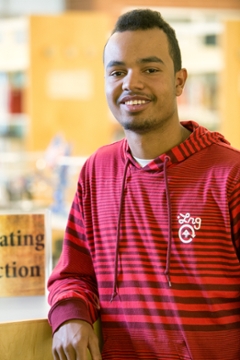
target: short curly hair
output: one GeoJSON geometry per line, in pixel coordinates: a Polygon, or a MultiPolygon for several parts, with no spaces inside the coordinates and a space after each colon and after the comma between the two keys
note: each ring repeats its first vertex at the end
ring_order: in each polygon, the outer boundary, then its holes
{"type": "Polygon", "coordinates": [[[119,17],[111,34],[112,35],[117,32],[131,31],[142,30],[146,30],[150,29],[157,28],[161,29],[166,35],[168,39],[169,48],[169,52],[174,64],[174,68],[175,72],[179,71],[182,67],[181,53],[175,31],[162,17],[162,16],[159,12],[148,9],[136,9],[125,13],[119,17]]]}

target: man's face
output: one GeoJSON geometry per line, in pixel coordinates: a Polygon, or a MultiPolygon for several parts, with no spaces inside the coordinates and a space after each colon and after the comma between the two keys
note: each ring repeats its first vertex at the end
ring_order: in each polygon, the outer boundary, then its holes
{"type": "Polygon", "coordinates": [[[113,34],[110,38],[106,46],[104,56],[105,78],[105,83],[106,95],[109,107],[115,117],[123,127],[124,129],[140,133],[151,131],[161,127],[168,122],[174,121],[178,118],[176,96],[181,95],[186,78],[181,70],[175,74],[173,61],[169,53],[169,47],[166,34],[160,29],[154,28],[155,29],[119,32],[113,34]]]}

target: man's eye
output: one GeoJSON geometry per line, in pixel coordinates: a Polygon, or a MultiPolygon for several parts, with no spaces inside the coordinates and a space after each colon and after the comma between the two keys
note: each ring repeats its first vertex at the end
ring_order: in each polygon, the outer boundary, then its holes
{"type": "Polygon", "coordinates": [[[110,75],[114,77],[118,77],[123,75],[123,71],[115,71],[110,74],[110,75]]]}
{"type": "Polygon", "coordinates": [[[158,72],[158,70],[154,68],[150,68],[145,71],[148,73],[153,73],[158,72]]]}

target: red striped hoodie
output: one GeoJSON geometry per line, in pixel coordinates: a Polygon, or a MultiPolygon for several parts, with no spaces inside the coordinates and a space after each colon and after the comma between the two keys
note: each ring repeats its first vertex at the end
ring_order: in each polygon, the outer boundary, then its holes
{"type": "Polygon", "coordinates": [[[68,219],[61,257],[48,282],[50,310],[49,321],[54,331],[65,321],[71,319],[82,319],[92,324],[101,316],[103,339],[102,359],[127,360],[240,360],[240,159],[240,152],[235,149],[217,132],[211,132],[191,121],[181,123],[192,132],[188,139],[168,152],[155,159],[142,169],[132,157],[126,139],[101,148],[89,158],[81,170],[76,193],[68,219]]]}

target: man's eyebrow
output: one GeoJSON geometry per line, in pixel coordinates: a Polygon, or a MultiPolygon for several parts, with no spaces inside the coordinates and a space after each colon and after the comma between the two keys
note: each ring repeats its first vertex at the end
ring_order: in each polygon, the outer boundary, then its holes
{"type": "Polygon", "coordinates": [[[108,68],[116,66],[123,66],[126,64],[124,62],[120,61],[113,60],[111,61],[107,64],[106,68],[108,68]]]}
{"type": "MultiPolygon", "coordinates": [[[[156,56],[149,56],[151,57],[142,58],[138,59],[137,63],[152,63],[154,62],[164,64],[163,60],[162,60],[156,56]]],[[[110,68],[116,66],[124,66],[125,64],[126,63],[122,61],[112,60],[107,64],[106,68],[110,68]]]]}
{"type": "Polygon", "coordinates": [[[163,60],[162,60],[156,56],[149,56],[151,57],[143,58],[139,59],[138,62],[141,63],[149,63],[153,62],[160,63],[164,64],[163,60]]]}

